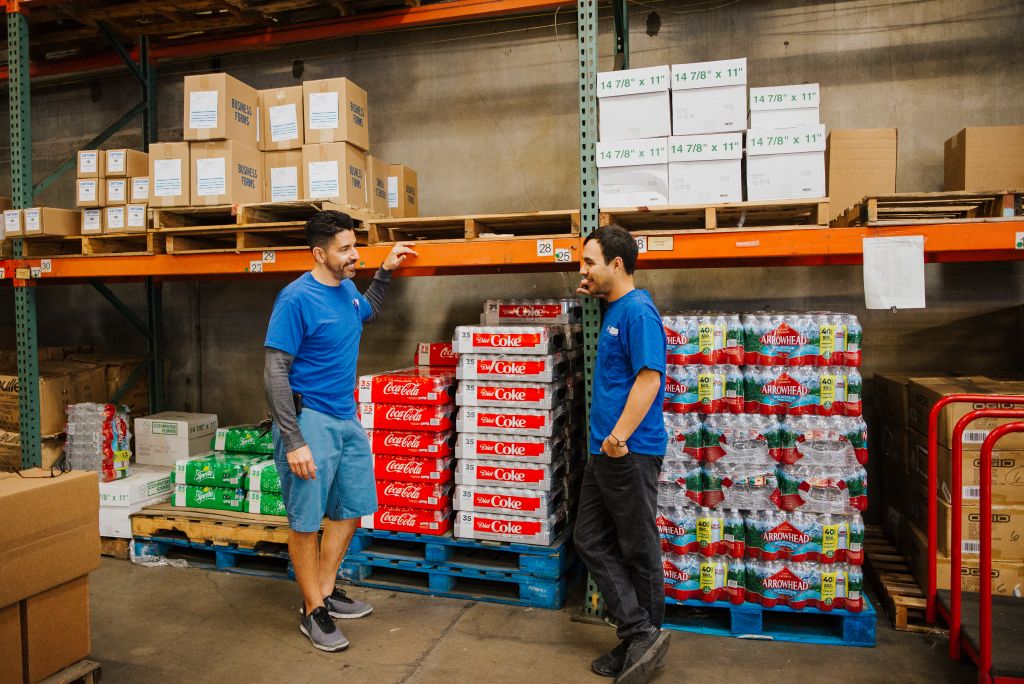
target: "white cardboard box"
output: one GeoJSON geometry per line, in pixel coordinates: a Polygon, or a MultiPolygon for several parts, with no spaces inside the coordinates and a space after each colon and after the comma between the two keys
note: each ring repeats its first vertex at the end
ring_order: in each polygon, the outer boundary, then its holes
{"type": "Polygon", "coordinates": [[[214,414],[203,414],[172,412],[164,412],[135,420],[136,463],[171,466],[178,460],[209,451],[211,440],[218,426],[218,417],[214,414]]]}
{"type": "Polygon", "coordinates": [[[742,201],[742,157],[743,147],[742,132],[721,134],[673,137],[669,139],[669,204],[675,206],[694,204],[710,204],[742,201]]]}
{"type": "Polygon", "coordinates": [[[165,467],[142,465],[132,465],[130,477],[110,482],[101,482],[99,486],[100,507],[127,507],[153,498],[162,495],[169,495],[171,488],[170,471],[165,467]]]}
{"type": "Polygon", "coordinates": [[[729,60],[671,65],[672,99],[672,131],[674,135],[687,135],[743,131],[747,126],[747,71],[746,58],[729,60]]]}
{"type": "Polygon", "coordinates": [[[824,155],[826,135],[824,125],[774,130],[750,130],[747,134],[747,199],[751,201],[766,200],[815,198],[825,197],[825,180],[824,155]]]}
{"type": "Polygon", "coordinates": [[[132,534],[130,517],[147,506],[169,500],[170,491],[135,503],[128,506],[109,506],[101,505],[99,511],[99,532],[102,537],[131,538],[132,534]]]}
{"type": "Polygon", "coordinates": [[[670,80],[670,70],[667,66],[598,73],[599,120],[599,136],[601,141],[631,140],[667,136],[671,133],[670,80]]]}
{"type": "Polygon", "coordinates": [[[605,142],[598,142],[596,147],[599,182],[599,207],[619,207],[664,206],[668,204],[668,138],[653,138],[651,139],[605,142]]]}
{"type": "Polygon", "coordinates": [[[820,91],[818,83],[800,85],[780,86],[750,89],[750,129],[777,129],[820,124],[820,91]]]}

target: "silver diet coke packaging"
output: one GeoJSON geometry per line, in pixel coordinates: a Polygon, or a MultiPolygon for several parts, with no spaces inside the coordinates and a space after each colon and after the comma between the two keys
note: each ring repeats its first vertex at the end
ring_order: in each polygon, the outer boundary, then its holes
{"type": "Polygon", "coordinates": [[[358,383],[358,402],[365,403],[399,404],[412,405],[443,405],[450,402],[455,378],[452,370],[421,367],[413,367],[372,375],[360,376],[358,383]]]}
{"type": "Polygon", "coordinates": [[[525,357],[521,356],[461,354],[456,371],[458,380],[476,380],[551,383],[559,380],[570,370],[571,364],[569,358],[561,352],[540,356],[525,357]]]}
{"type": "Polygon", "coordinates": [[[452,476],[451,466],[452,458],[411,457],[405,456],[374,455],[374,472],[376,480],[387,480],[409,482],[425,482],[442,483],[450,481],[452,476]]]}
{"type": "Polygon", "coordinates": [[[561,532],[565,515],[563,507],[558,507],[557,513],[548,518],[542,519],[466,511],[461,511],[456,514],[454,536],[460,538],[499,541],[546,546],[551,545],[561,532]]]}
{"type": "Polygon", "coordinates": [[[427,406],[363,403],[359,408],[361,425],[365,428],[372,429],[403,430],[434,432],[445,432],[453,427],[452,417],[455,409],[453,404],[438,406],[427,406]]]}
{"type": "Polygon", "coordinates": [[[452,342],[434,342],[432,343],[420,343],[414,356],[414,365],[421,366],[453,368],[458,364],[458,354],[454,352],[452,342]]]}
{"type": "Polygon", "coordinates": [[[431,535],[445,535],[451,528],[451,507],[435,511],[423,509],[392,507],[382,507],[374,514],[362,517],[360,526],[365,529],[371,529],[431,535]]]}
{"type": "Polygon", "coordinates": [[[520,355],[546,355],[564,347],[564,330],[558,326],[521,325],[503,326],[470,326],[457,326],[453,343],[455,353],[464,354],[468,353],[483,354],[502,353],[520,355]]]}
{"type": "Polygon", "coordinates": [[[479,381],[467,381],[459,384],[456,394],[456,403],[460,406],[490,407],[505,406],[526,409],[537,409],[550,410],[566,400],[569,387],[566,382],[550,383],[510,383],[479,381]]]}
{"type": "Polygon", "coordinates": [[[418,508],[432,510],[442,510],[451,506],[451,495],[452,487],[451,483],[441,484],[377,480],[376,489],[378,504],[383,507],[401,507],[418,508]]]}
{"type": "Polygon", "coordinates": [[[529,300],[486,300],[482,323],[488,325],[510,325],[531,323],[540,324],[575,324],[581,322],[582,306],[580,300],[572,298],[565,299],[529,300]]]}
{"type": "Polygon", "coordinates": [[[543,437],[549,437],[565,425],[566,417],[563,405],[559,405],[556,409],[548,411],[497,407],[460,407],[457,416],[457,432],[463,432],[510,434],[543,437]]]}
{"type": "Polygon", "coordinates": [[[505,460],[530,463],[551,463],[561,458],[565,448],[565,437],[563,433],[547,438],[512,435],[463,433],[458,435],[455,450],[455,458],[460,459],[483,460],[505,460]]]}
{"type": "Polygon", "coordinates": [[[372,453],[380,455],[418,456],[438,458],[450,456],[453,452],[453,445],[454,431],[434,432],[387,430],[367,430],[367,436],[370,443],[372,453]]]}
{"type": "Polygon", "coordinates": [[[558,477],[563,468],[563,464],[529,464],[510,461],[489,461],[457,460],[455,472],[456,485],[493,486],[540,491],[550,491],[557,487],[558,477]]]}
{"type": "Polygon", "coordinates": [[[524,490],[499,487],[456,486],[453,505],[456,510],[513,515],[535,518],[547,518],[556,513],[556,508],[562,504],[564,491],[560,488],[553,492],[524,490]]]}

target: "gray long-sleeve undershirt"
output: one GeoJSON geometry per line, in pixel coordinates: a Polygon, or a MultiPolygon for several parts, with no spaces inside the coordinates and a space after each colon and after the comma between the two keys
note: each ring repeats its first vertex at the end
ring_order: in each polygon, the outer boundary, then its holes
{"type": "MultiPolygon", "coordinates": [[[[286,452],[292,451],[306,445],[297,421],[297,416],[289,379],[290,372],[294,359],[293,355],[278,349],[266,347],[264,378],[266,397],[272,418],[280,430],[286,452]]],[[[370,304],[372,313],[367,322],[374,322],[381,312],[391,278],[391,272],[381,268],[376,273],[364,296],[370,304]]]]}

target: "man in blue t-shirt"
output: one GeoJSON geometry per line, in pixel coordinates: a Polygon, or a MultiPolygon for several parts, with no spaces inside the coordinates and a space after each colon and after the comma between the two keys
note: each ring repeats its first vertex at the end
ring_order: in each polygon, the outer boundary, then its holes
{"type": "Polygon", "coordinates": [[[661,630],[664,613],[663,565],[657,523],[657,482],[668,439],[662,416],[666,363],[666,340],[661,318],[647,291],[635,289],[633,275],[639,250],[629,232],[617,226],[601,227],[585,239],[580,270],[583,280],[577,293],[601,298],[607,302],[599,337],[590,414],[589,456],[584,472],[574,536],[576,546],[618,626],[619,644],[609,653],[593,661],[590,668],[597,674],[616,678],[617,684],[645,683],[664,662],[669,635],[661,630]]]}
{"type": "Polygon", "coordinates": [[[359,260],[352,218],[339,211],[321,211],[306,223],[305,234],[315,262],[313,269],[286,286],[276,298],[266,337],[265,389],[274,425],[275,459],[290,527],[289,552],[304,602],[299,628],[319,650],[341,651],[349,644],[331,618],[360,618],[373,612],[368,603],[350,598],[335,583],[339,567],[362,516],[377,512],[377,502],[372,457],[367,437],[357,417],[355,394],[357,354],[364,322],[371,321],[379,314],[393,271],[416,253],[406,243],[396,243],[364,294],[360,294],[351,281],[359,260]],[[328,518],[319,545],[318,536],[324,516],[328,518]]]}

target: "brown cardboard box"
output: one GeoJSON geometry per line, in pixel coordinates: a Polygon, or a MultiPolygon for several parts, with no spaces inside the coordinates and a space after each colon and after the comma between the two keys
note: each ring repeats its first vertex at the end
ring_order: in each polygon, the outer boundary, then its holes
{"type": "Polygon", "coordinates": [[[106,155],[102,152],[98,150],[80,150],[77,155],[77,169],[76,176],[79,178],[104,178],[106,175],[106,155]]]}
{"type": "Polygon", "coordinates": [[[395,218],[413,218],[419,216],[419,200],[418,181],[416,172],[408,166],[391,164],[388,171],[388,186],[389,216],[395,218]]]}
{"type": "Polygon", "coordinates": [[[125,206],[125,232],[134,233],[145,233],[149,227],[148,210],[148,205],[144,203],[132,203],[125,206]]]}
{"type": "Polygon", "coordinates": [[[128,203],[129,193],[130,192],[129,179],[125,177],[113,178],[108,177],[106,180],[106,191],[105,189],[106,206],[123,206],[128,203]]]}
{"type": "Polygon", "coordinates": [[[897,128],[878,129],[834,130],[828,135],[826,146],[826,181],[832,216],[838,216],[868,195],[887,195],[895,193],[897,168],[897,128]]]}
{"type": "MultiPolygon", "coordinates": [[[[992,555],[993,559],[1008,561],[1024,561],[1024,506],[994,506],[992,510],[992,555]]],[[[980,556],[980,507],[976,505],[965,505],[961,513],[962,551],[964,555],[980,556]]],[[[950,555],[952,546],[952,506],[940,499],[937,509],[938,547],[941,554],[950,555]]]]}
{"type": "Polygon", "coordinates": [[[131,149],[113,149],[106,151],[106,174],[107,178],[116,177],[127,177],[144,176],[148,173],[149,165],[148,153],[131,149]]]}
{"type": "MultiPolygon", "coordinates": [[[[145,357],[137,356],[88,352],[68,355],[68,361],[102,366],[105,372],[106,400],[109,401],[141,364],[145,362],[145,357]]],[[[133,415],[144,416],[149,414],[149,373],[144,371],[121,398],[118,403],[129,406],[133,415]]]]}
{"type": "MultiPolygon", "coordinates": [[[[1024,451],[1016,450],[993,450],[992,489],[993,503],[997,505],[1024,505],[1024,451]]],[[[967,503],[978,505],[980,498],[980,452],[964,450],[962,458],[962,495],[967,503]]],[[[912,451],[911,463],[914,477],[923,484],[927,482],[928,451],[927,438],[911,429],[907,435],[912,451]]],[[[939,445],[937,452],[938,496],[945,501],[951,501],[953,486],[951,449],[939,445]]]]}
{"type": "Polygon", "coordinates": [[[22,473],[23,477],[5,477],[0,480],[0,528],[0,566],[3,570],[4,581],[0,583],[0,605],[8,605],[84,575],[99,567],[99,492],[97,472],[74,471],[50,478],[50,470],[32,469],[22,473]]]}
{"type": "Polygon", "coordinates": [[[1005,190],[1016,190],[1024,188],[1024,126],[967,127],[945,142],[944,187],[946,191],[974,191],[985,192],[1005,190]]]}
{"type": "Polygon", "coordinates": [[[129,199],[131,204],[148,204],[150,195],[150,180],[149,176],[138,176],[130,179],[130,192],[129,199]]]}
{"type": "MultiPolygon", "coordinates": [[[[19,432],[12,432],[0,429],[0,470],[21,470],[21,437],[19,432]]],[[[54,465],[61,459],[65,438],[63,434],[42,436],[42,456],[41,467],[48,468],[54,465]]]]}
{"type": "Polygon", "coordinates": [[[23,684],[22,648],[20,603],[13,603],[4,607],[0,607],[0,665],[0,684],[23,684]]]}
{"type": "Polygon", "coordinates": [[[91,650],[88,577],[84,575],[75,579],[32,596],[22,602],[22,632],[25,636],[23,644],[28,681],[37,682],[89,656],[91,650]]]}
{"type": "Polygon", "coordinates": [[[257,146],[257,90],[224,73],[185,76],[184,85],[183,140],[191,141],[231,140],[247,146],[255,150],[257,146]]]}
{"type": "Polygon", "coordinates": [[[76,206],[86,208],[104,207],[106,203],[106,186],[105,179],[76,179],[76,206]]]}
{"type": "Polygon", "coordinates": [[[228,204],[259,203],[263,201],[263,158],[256,149],[230,140],[191,143],[190,155],[192,160],[191,200],[192,206],[202,206],[228,204]]]}
{"type": "Polygon", "coordinates": [[[185,207],[190,205],[191,166],[190,161],[189,142],[176,142],[174,143],[152,143],[149,149],[150,167],[149,171],[150,183],[150,207],[185,207]]]}
{"type": "Polygon", "coordinates": [[[366,209],[366,203],[365,182],[366,184],[365,155],[360,149],[346,143],[326,143],[303,145],[303,163],[306,187],[306,198],[331,200],[358,209],[366,209]]]}
{"type": "Polygon", "coordinates": [[[123,206],[111,206],[104,208],[103,225],[103,234],[114,234],[126,232],[126,208],[123,206]]]}
{"type": "Polygon", "coordinates": [[[301,150],[304,143],[304,124],[303,89],[301,85],[283,88],[262,90],[258,91],[260,127],[259,151],[301,150]]]}
{"type": "Polygon", "coordinates": [[[367,180],[366,186],[367,190],[367,206],[371,213],[384,217],[388,216],[389,212],[388,203],[388,175],[390,164],[374,156],[367,154],[366,158],[367,180]]]}
{"type": "MultiPolygon", "coordinates": [[[[1018,395],[1024,394],[1024,382],[1017,380],[1004,380],[982,376],[950,378],[914,378],[909,385],[909,424],[922,435],[927,435],[929,411],[942,397],[959,393],[1018,395]]],[[[948,405],[939,416],[937,437],[940,445],[950,447],[954,426],[958,420],[972,410],[980,408],[1007,408],[995,402],[948,405]]],[[[972,423],[964,434],[964,450],[978,451],[989,431],[998,425],[1013,422],[1013,419],[981,419],[972,423]]],[[[999,442],[998,448],[1002,450],[1024,450],[1024,432],[1009,435],[999,442]]]]}
{"type": "Polygon", "coordinates": [[[306,189],[302,149],[296,150],[272,151],[264,153],[264,197],[266,202],[294,201],[305,198],[306,189]]]}
{"type": "Polygon", "coordinates": [[[79,211],[44,207],[28,208],[23,211],[24,229],[25,236],[41,235],[56,236],[78,235],[81,231],[81,217],[79,211]]]}
{"type": "Polygon", "coordinates": [[[369,150],[368,103],[367,92],[346,78],[337,78],[303,82],[304,126],[304,142],[308,145],[319,143],[347,142],[364,151],[369,150]]]}
{"type": "Polygon", "coordinates": [[[81,214],[80,233],[83,235],[97,235],[102,233],[103,219],[103,209],[100,208],[82,209],[81,214]]]}
{"type": "Polygon", "coordinates": [[[4,223],[3,230],[5,239],[10,239],[24,234],[23,211],[19,209],[8,209],[3,212],[4,223]]]}
{"type": "MultiPolygon", "coordinates": [[[[39,398],[40,434],[48,435],[62,432],[65,420],[64,409],[67,404],[82,402],[103,402],[105,398],[105,376],[103,367],[86,364],[56,361],[40,361],[39,398]]],[[[18,402],[19,384],[17,372],[12,367],[0,372],[0,429],[18,432],[20,411],[18,402]]]]}

